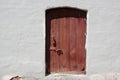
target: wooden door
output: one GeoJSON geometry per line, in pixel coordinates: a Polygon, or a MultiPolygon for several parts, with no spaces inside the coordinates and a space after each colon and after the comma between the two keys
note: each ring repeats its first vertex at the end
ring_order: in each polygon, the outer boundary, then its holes
{"type": "Polygon", "coordinates": [[[86,36],[86,11],[79,10],[75,9],[67,8],[58,8],[60,9],[56,9],[48,10],[46,16],[46,35],[46,68],[47,72],[52,73],[85,73],[86,61],[86,52],[85,48],[86,36]]]}

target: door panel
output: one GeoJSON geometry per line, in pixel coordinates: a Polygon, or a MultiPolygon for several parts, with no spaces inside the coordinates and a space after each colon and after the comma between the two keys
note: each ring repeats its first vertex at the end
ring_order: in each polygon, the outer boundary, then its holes
{"type": "Polygon", "coordinates": [[[50,33],[47,33],[47,37],[49,37],[47,41],[48,41],[46,46],[48,46],[46,50],[47,50],[46,56],[47,60],[46,58],[47,71],[51,73],[85,73],[86,61],[86,52],[85,48],[86,36],[86,12],[77,10],[65,9],[61,9],[59,10],[55,10],[48,12],[47,17],[47,31],[48,29],[50,33]]]}

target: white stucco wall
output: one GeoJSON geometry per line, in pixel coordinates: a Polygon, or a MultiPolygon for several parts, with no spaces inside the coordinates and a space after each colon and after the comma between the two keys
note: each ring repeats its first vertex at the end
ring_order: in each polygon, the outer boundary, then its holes
{"type": "Polygon", "coordinates": [[[87,55],[87,62],[86,66],[87,68],[86,70],[88,75],[90,74],[116,72],[120,73],[120,53],[119,55],[120,49],[120,36],[119,38],[120,33],[119,28],[120,30],[120,1],[118,0],[65,0],[0,0],[0,75],[13,74],[30,75],[42,77],[45,75],[45,10],[50,8],[67,6],[72,7],[89,10],[88,11],[87,16],[87,39],[86,43],[87,55]]]}

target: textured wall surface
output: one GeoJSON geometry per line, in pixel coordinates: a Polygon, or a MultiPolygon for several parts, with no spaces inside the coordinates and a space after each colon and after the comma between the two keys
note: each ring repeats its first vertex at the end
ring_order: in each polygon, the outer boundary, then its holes
{"type": "Polygon", "coordinates": [[[51,1],[45,0],[0,0],[0,75],[14,74],[17,75],[26,75],[39,77],[43,77],[45,74],[45,10],[51,8],[67,6],[72,7],[88,10],[87,17],[87,39],[86,43],[87,57],[87,65],[86,63],[87,69],[87,74],[97,74],[113,72],[120,72],[120,52],[120,30],[120,1],[118,0],[65,0],[49,0],[51,1]]]}

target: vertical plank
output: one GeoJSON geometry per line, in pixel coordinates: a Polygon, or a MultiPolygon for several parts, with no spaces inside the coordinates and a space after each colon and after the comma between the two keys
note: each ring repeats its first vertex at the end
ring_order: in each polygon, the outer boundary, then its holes
{"type": "Polygon", "coordinates": [[[65,45],[64,43],[65,49],[65,53],[66,63],[64,64],[66,64],[65,68],[66,72],[69,72],[70,70],[70,19],[66,17],[66,21],[65,32],[65,45]]]}
{"type": "MultiPolygon", "coordinates": [[[[59,30],[59,26],[60,28],[59,23],[59,19],[55,19],[55,28],[54,26],[55,34],[54,35],[56,43],[56,49],[60,48],[59,47],[59,35],[60,37],[59,30]]],[[[59,65],[58,56],[56,52],[55,51],[54,58],[54,72],[59,72],[59,65]]]]}
{"type": "MultiPolygon", "coordinates": [[[[59,49],[60,47],[60,29],[59,31],[60,27],[60,20],[58,19],[56,19],[55,29],[55,33],[56,45],[56,49],[59,49]]],[[[57,53],[55,53],[55,72],[59,72],[59,55],[58,57],[57,53]]]]}
{"type": "MultiPolygon", "coordinates": [[[[59,31],[60,33],[59,28],[60,27],[59,24],[60,26],[59,22],[60,24],[59,19],[54,19],[52,20],[51,21],[51,34],[49,35],[54,36],[55,42],[56,44],[56,48],[57,50],[60,46],[60,42],[59,44],[60,40],[59,42],[60,35],[59,31]]],[[[59,72],[59,59],[58,61],[59,58],[56,52],[57,51],[51,51],[50,54],[50,66],[51,72],[55,73],[53,72],[59,72]]]]}
{"type": "Polygon", "coordinates": [[[86,65],[86,51],[85,47],[86,39],[86,19],[84,18],[81,19],[82,29],[82,34],[83,32],[82,39],[83,43],[82,46],[83,50],[82,55],[83,57],[82,62],[83,68],[82,66],[82,71],[86,72],[85,71],[86,65]]]}
{"type": "Polygon", "coordinates": [[[68,51],[69,45],[68,41],[69,43],[69,35],[68,37],[69,33],[68,27],[69,28],[66,23],[66,18],[61,18],[60,21],[60,48],[63,52],[64,53],[59,56],[60,58],[60,71],[63,72],[68,71],[69,63],[68,64],[69,59],[68,55],[69,56],[68,54],[70,53],[68,53],[69,49],[68,51]]]}
{"type": "MultiPolygon", "coordinates": [[[[54,68],[54,54],[55,52],[54,51],[50,51],[50,72],[54,72],[55,71],[54,68]]],[[[53,20],[55,19],[51,20],[51,27],[50,25],[51,29],[50,33],[50,37],[51,39],[53,35],[54,37],[55,32],[54,30],[55,24],[55,20],[53,20]]],[[[51,42],[53,41],[50,41],[50,44],[53,44],[51,42]]]]}
{"type": "Polygon", "coordinates": [[[82,53],[81,48],[81,24],[79,20],[80,20],[79,18],[78,21],[77,21],[79,26],[77,28],[76,34],[77,32],[76,36],[77,35],[76,43],[77,41],[76,45],[77,43],[76,48],[77,46],[77,55],[76,53],[77,57],[77,60],[78,72],[80,72],[82,67],[81,62],[82,55],[80,54],[82,53]]]}
{"type": "MultiPolygon", "coordinates": [[[[64,21],[63,23],[62,18],[59,18],[59,23],[60,21],[59,28],[60,33],[59,31],[60,37],[59,35],[60,44],[59,42],[60,47],[58,49],[63,51],[64,47],[63,49],[63,35],[64,37],[63,32],[63,25],[64,21]]],[[[62,64],[63,66],[64,56],[62,54],[61,55],[57,55],[59,56],[58,61],[59,59],[59,72],[63,72],[63,68],[62,64]]]]}
{"type": "Polygon", "coordinates": [[[85,51],[85,33],[86,29],[85,31],[86,27],[82,18],[79,18],[78,21],[77,21],[79,26],[77,28],[77,53],[78,51],[77,56],[77,62],[78,68],[78,72],[80,72],[84,71],[85,65],[85,56],[86,58],[85,51]]]}
{"type": "Polygon", "coordinates": [[[70,27],[69,25],[70,29],[70,37],[69,35],[70,39],[70,70],[72,71],[76,71],[77,66],[76,63],[76,29],[75,18],[71,17],[69,18],[70,20],[70,27]]]}

